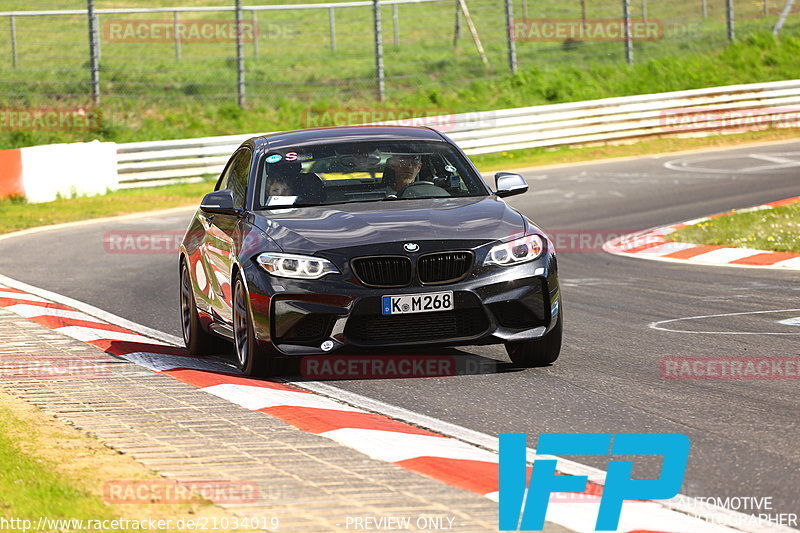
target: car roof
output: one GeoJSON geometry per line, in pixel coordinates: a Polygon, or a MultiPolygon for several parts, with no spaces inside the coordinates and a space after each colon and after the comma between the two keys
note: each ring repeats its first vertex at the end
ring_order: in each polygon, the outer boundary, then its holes
{"type": "Polygon", "coordinates": [[[347,126],[343,127],[317,128],[268,134],[250,139],[257,147],[274,150],[283,148],[332,143],[353,142],[398,141],[430,141],[447,142],[440,134],[431,128],[402,126],[347,126]]]}

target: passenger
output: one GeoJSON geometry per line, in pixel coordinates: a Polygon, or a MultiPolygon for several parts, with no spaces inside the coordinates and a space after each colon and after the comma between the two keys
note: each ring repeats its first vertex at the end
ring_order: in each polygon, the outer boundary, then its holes
{"type": "Polygon", "coordinates": [[[294,196],[295,185],[302,169],[300,163],[290,163],[272,166],[270,169],[266,189],[267,196],[294,196]]]}
{"type": "Polygon", "coordinates": [[[287,178],[280,176],[270,178],[267,184],[267,196],[294,196],[292,184],[290,184],[287,178]]]}

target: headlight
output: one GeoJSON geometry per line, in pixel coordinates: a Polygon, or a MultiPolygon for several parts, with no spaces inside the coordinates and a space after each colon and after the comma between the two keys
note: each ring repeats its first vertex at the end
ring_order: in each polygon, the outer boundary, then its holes
{"type": "Polygon", "coordinates": [[[339,273],[338,269],[329,261],[323,258],[309,256],[279,253],[262,253],[257,257],[257,261],[261,267],[273,276],[290,278],[305,279],[318,279],[328,274],[335,273],[339,273]]]}
{"type": "Polygon", "coordinates": [[[494,246],[489,252],[484,262],[484,266],[493,265],[498,265],[505,266],[527,262],[538,258],[544,250],[543,238],[538,235],[528,235],[528,236],[494,246]]]}

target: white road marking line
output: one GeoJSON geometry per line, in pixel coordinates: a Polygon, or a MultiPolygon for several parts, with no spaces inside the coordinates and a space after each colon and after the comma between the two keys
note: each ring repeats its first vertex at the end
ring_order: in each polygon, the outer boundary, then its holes
{"type": "Polygon", "coordinates": [[[785,336],[800,335],[800,333],[762,332],[738,332],[728,331],[724,332],[714,331],[690,331],[667,328],[661,326],[664,324],[683,321],[733,316],[752,315],[800,311],[800,309],[781,309],[779,310],[773,310],[717,314],[686,317],[651,322],[648,326],[653,329],[672,332],[692,334],[708,334],[731,335],[774,335],[785,336]]]}
{"type": "Polygon", "coordinates": [[[794,317],[796,318],[792,318],[784,320],[783,320],[777,322],[781,324],[784,325],[796,326],[800,326],[800,317],[794,317]]]}
{"type": "Polygon", "coordinates": [[[721,168],[712,168],[696,166],[688,166],[692,164],[707,163],[717,161],[729,161],[731,157],[723,157],[717,156],[694,158],[687,160],[677,159],[665,162],[662,166],[670,170],[688,172],[731,175],[736,174],[755,174],[762,171],[769,171],[800,166],[800,161],[786,158],[775,157],[781,155],[798,156],[797,152],[782,152],[784,153],[766,154],[750,154],[738,156],[738,160],[748,158],[774,162],[777,164],[772,165],[752,166],[748,167],[740,166],[736,168],[729,169],[721,168]],[[781,159],[780,163],[776,160],[781,159]]]}
{"type": "Polygon", "coordinates": [[[372,458],[394,463],[400,461],[422,457],[429,457],[481,461],[498,463],[498,455],[452,438],[381,430],[354,428],[342,428],[321,433],[320,434],[363,453],[372,458]]]}
{"type": "Polygon", "coordinates": [[[767,154],[749,154],[750,158],[758,159],[769,162],[773,163],[782,164],[791,163],[795,164],[799,162],[793,160],[781,157],[771,156],[767,154]]]}
{"type": "Polygon", "coordinates": [[[285,406],[315,408],[354,412],[365,412],[361,410],[312,393],[280,390],[262,387],[234,384],[221,384],[200,389],[209,393],[251,410],[257,410],[272,407],[285,406]]]}

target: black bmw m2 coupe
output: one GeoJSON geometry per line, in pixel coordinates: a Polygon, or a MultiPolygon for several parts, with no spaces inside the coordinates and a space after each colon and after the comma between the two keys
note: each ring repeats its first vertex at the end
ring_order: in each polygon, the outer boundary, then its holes
{"type": "Polygon", "coordinates": [[[464,153],[447,136],[428,128],[362,126],[318,129],[265,135],[247,140],[232,156],[213,191],[205,197],[190,224],[180,250],[180,301],[183,335],[189,353],[196,355],[212,353],[223,339],[233,343],[237,364],[245,375],[275,375],[280,357],[326,354],[348,345],[375,349],[398,346],[504,344],[512,363],[527,367],[547,365],[557,360],[561,347],[562,315],[555,252],[546,235],[530,220],[506,204],[502,198],[528,191],[521,175],[496,173],[496,191],[491,189],[464,153]]]}

